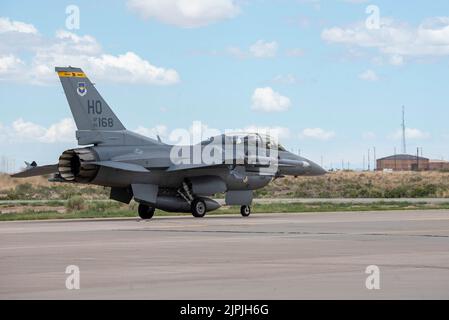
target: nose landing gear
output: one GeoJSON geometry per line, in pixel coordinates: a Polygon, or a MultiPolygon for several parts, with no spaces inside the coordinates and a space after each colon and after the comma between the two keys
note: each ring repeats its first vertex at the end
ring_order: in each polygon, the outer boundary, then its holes
{"type": "Polygon", "coordinates": [[[138,213],[141,219],[147,220],[145,219],[150,219],[153,217],[155,210],[155,208],[151,206],[141,203],[140,203],[138,207],[138,213]]]}
{"type": "Polygon", "coordinates": [[[251,207],[247,205],[243,205],[242,207],[241,205],[240,211],[242,216],[244,217],[248,217],[251,213],[251,207]]]}

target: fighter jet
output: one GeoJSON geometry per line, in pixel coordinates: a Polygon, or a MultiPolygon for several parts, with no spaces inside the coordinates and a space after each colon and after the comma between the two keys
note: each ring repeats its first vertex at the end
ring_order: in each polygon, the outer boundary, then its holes
{"type": "Polygon", "coordinates": [[[66,183],[89,184],[110,187],[110,199],[129,204],[133,198],[138,204],[138,214],[143,220],[152,218],[156,209],[173,212],[189,212],[196,218],[204,217],[206,213],[218,209],[221,205],[212,199],[214,195],[224,193],[226,205],[239,205],[242,217],[250,216],[254,190],[264,187],[273,180],[286,176],[321,175],[327,173],[320,166],[309,160],[287,151],[276,140],[258,133],[225,134],[212,137],[200,143],[184,146],[167,144],[158,139],[153,139],[127,130],[81,69],[72,67],[56,67],[55,70],[59,77],[77,128],[76,135],[80,147],[64,151],[56,164],[39,166],[34,161],[23,171],[11,176],[17,178],[51,174],[49,181],[66,183]]]}

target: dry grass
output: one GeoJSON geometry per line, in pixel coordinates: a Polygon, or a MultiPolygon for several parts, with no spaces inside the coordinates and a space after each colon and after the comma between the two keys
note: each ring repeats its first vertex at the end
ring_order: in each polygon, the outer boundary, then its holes
{"type": "Polygon", "coordinates": [[[97,186],[87,185],[81,185],[66,183],[56,183],[48,182],[47,177],[37,177],[18,179],[14,179],[4,174],[0,174],[0,200],[66,200],[76,196],[82,196],[84,200],[104,199],[108,199],[109,193],[109,188],[105,188],[97,186]]]}
{"type": "Polygon", "coordinates": [[[274,195],[278,197],[330,198],[390,198],[413,197],[449,197],[449,173],[445,172],[395,172],[391,173],[377,172],[333,172],[324,176],[316,177],[297,177],[299,178],[288,177],[276,180],[262,190],[257,191],[257,195],[261,197],[270,197],[274,195]]]}
{"type": "Polygon", "coordinates": [[[0,193],[6,190],[9,190],[14,188],[18,185],[20,184],[29,183],[34,186],[50,186],[53,184],[50,182],[48,182],[48,178],[40,176],[36,177],[24,178],[11,178],[9,175],[0,173],[0,193]]]}
{"type": "MultiPolygon", "coordinates": [[[[405,198],[436,197],[449,198],[449,172],[396,172],[392,173],[374,172],[333,172],[321,177],[288,177],[276,180],[263,189],[256,191],[256,197],[295,198],[405,198]]],[[[107,199],[109,195],[108,188],[86,185],[79,185],[63,183],[49,183],[45,177],[36,177],[24,179],[13,179],[6,175],[0,173],[0,199],[22,200],[37,199],[68,199],[74,196],[81,196],[85,199],[107,199]]]]}

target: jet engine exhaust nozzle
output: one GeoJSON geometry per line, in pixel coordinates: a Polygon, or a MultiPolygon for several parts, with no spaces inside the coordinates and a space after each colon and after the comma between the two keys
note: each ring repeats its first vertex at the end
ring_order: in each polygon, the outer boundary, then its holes
{"type": "Polygon", "coordinates": [[[98,172],[98,166],[88,163],[97,160],[95,153],[89,148],[81,148],[77,149],[72,149],[64,151],[62,155],[60,156],[58,164],[58,170],[61,177],[63,180],[71,182],[87,183],[93,180],[96,176],[98,172]]]}

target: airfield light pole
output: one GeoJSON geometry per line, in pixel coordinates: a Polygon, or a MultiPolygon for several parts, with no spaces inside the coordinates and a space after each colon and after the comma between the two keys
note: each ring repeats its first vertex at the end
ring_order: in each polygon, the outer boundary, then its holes
{"type": "Polygon", "coordinates": [[[417,168],[416,168],[418,172],[419,170],[419,147],[417,147],[417,158],[416,156],[417,164],[417,168]]]}
{"type": "Polygon", "coordinates": [[[396,153],[396,147],[394,147],[394,169],[396,172],[397,169],[397,165],[396,167],[397,161],[396,163],[397,158],[396,153]]]}
{"type": "Polygon", "coordinates": [[[367,160],[368,158],[368,171],[370,171],[370,149],[368,149],[368,155],[367,153],[368,157],[367,160]]]}
{"type": "Polygon", "coordinates": [[[408,153],[406,151],[406,134],[405,117],[405,106],[402,106],[402,153],[404,154],[408,153]]]}
{"type": "Polygon", "coordinates": [[[374,168],[373,168],[375,172],[377,169],[377,164],[376,151],[376,147],[373,147],[374,157],[374,168]]]}

